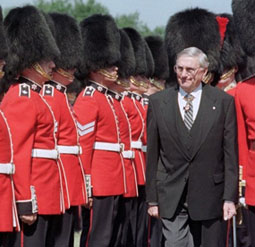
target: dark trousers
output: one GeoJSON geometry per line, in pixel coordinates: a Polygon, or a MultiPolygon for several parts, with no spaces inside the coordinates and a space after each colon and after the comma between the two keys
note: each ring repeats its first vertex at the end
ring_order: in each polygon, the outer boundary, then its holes
{"type": "Polygon", "coordinates": [[[84,207],[82,207],[82,231],[80,241],[80,247],[85,247],[87,240],[88,235],[90,226],[90,210],[84,207]]]}
{"type": "Polygon", "coordinates": [[[123,208],[124,210],[123,221],[124,219],[122,232],[121,239],[121,247],[135,247],[136,243],[137,222],[137,197],[133,198],[123,198],[123,208]]]}
{"type": "Polygon", "coordinates": [[[137,211],[137,226],[136,245],[138,247],[147,247],[148,243],[148,219],[149,217],[147,211],[147,206],[145,198],[145,186],[141,186],[139,185],[138,187],[139,193],[137,211]]]}
{"type": "Polygon", "coordinates": [[[50,229],[52,228],[54,220],[55,215],[37,215],[37,219],[35,223],[34,223],[30,226],[26,224],[20,222],[21,227],[21,231],[19,232],[13,232],[9,234],[8,235],[8,247],[52,247],[50,237],[50,229]]]}
{"type": "Polygon", "coordinates": [[[163,238],[162,231],[162,223],[160,219],[152,217],[149,217],[148,230],[148,247],[163,247],[163,241],[162,236],[163,238]]]}
{"type": "Polygon", "coordinates": [[[248,209],[248,232],[250,236],[251,242],[251,247],[255,247],[255,207],[253,206],[249,206],[248,209]]]}
{"type": "Polygon", "coordinates": [[[76,208],[77,207],[71,207],[71,208],[67,210],[64,214],[60,215],[55,215],[50,228],[49,230],[50,232],[50,236],[48,241],[51,247],[73,247],[74,237],[74,215],[76,208]]]}
{"type": "MultiPolygon", "coordinates": [[[[242,219],[241,223],[239,223],[237,222],[236,228],[237,246],[238,247],[252,247],[251,237],[255,232],[250,232],[249,227],[249,223],[248,225],[249,219],[249,210],[246,208],[242,207],[238,209],[237,216],[237,220],[240,216],[242,219]]],[[[229,239],[229,247],[233,247],[233,228],[231,228],[229,239]]],[[[254,218],[253,221],[255,220],[254,218]]]]}
{"type": "Polygon", "coordinates": [[[11,234],[8,232],[0,232],[0,247],[8,247],[7,242],[8,238],[8,234],[11,234]]]}
{"type": "Polygon", "coordinates": [[[86,246],[91,247],[106,247],[113,246],[113,239],[116,237],[112,234],[118,231],[115,230],[117,224],[116,220],[118,212],[119,202],[120,196],[108,196],[106,197],[93,197],[93,207],[91,211],[91,215],[90,227],[87,244],[86,246]]]}

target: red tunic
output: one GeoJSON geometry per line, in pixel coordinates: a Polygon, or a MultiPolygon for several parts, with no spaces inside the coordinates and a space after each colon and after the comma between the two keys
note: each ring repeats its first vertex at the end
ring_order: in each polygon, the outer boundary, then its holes
{"type": "Polygon", "coordinates": [[[60,156],[59,159],[59,163],[63,170],[63,178],[65,182],[65,204],[67,209],[71,206],[75,206],[85,204],[87,201],[85,183],[85,177],[83,168],[78,152],[77,154],[65,153],[61,153],[61,147],[68,148],[80,147],[79,142],[78,129],[77,131],[76,123],[69,105],[66,93],[66,87],[52,81],[51,85],[47,84],[43,86],[43,95],[44,97],[51,107],[58,125],[58,130],[56,134],[57,138],[57,143],[59,147],[60,156]]]}
{"type": "Polygon", "coordinates": [[[104,143],[109,149],[109,145],[116,148],[120,146],[120,135],[118,125],[118,120],[113,108],[106,94],[107,89],[99,84],[92,82],[92,85],[83,90],[78,97],[74,105],[74,110],[77,121],[78,130],[80,135],[80,143],[82,147],[82,156],[81,154],[82,161],[86,175],[91,175],[91,180],[93,188],[93,196],[111,196],[124,194],[126,191],[126,185],[124,181],[124,165],[121,158],[120,152],[116,151],[112,151],[96,148],[97,145],[104,143]]]}
{"type": "Polygon", "coordinates": [[[255,78],[253,77],[243,82],[238,84],[235,91],[235,98],[237,115],[238,131],[238,136],[239,158],[239,163],[243,168],[243,179],[246,180],[246,186],[245,197],[247,205],[255,205],[255,165],[255,151],[254,147],[249,148],[249,143],[255,141],[255,96],[255,78]]]}
{"type": "Polygon", "coordinates": [[[124,143],[124,152],[122,152],[122,154],[125,166],[125,177],[127,188],[127,192],[122,196],[127,197],[137,197],[138,195],[138,191],[136,174],[134,162],[134,151],[131,150],[131,142],[132,138],[130,125],[128,119],[121,101],[122,100],[122,96],[121,96],[115,92],[109,90],[108,89],[107,94],[110,99],[110,101],[113,105],[116,114],[119,121],[120,136],[120,140],[123,145],[124,143]],[[132,156],[131,154],[133,154],[133,158],[132,156]],[[127,156],[130,155],[130,157],[127,156]]]}
{"type": "Polygon", "coordinates": [[[140,108],[137,105],[134,97],[132,93],[128,92],[124,97],[123,100],[123,104],[125,111],[126,112],[130,123],[132,136],[132,142],[141,143],[140,148],[138,144],[136,148],[135,149],[133,145],[132,147],[135,152],[135,163],[137,176],[138,184],[141,185],[145,185],[145,159],[144,155],[142,151],[142,147],[143,143],[142,143],[145,127],[143,114],[140,112],[140,108]]]}
{"type": "Polygon", "coordinates": [[[4,97],[2,102],[1,107],[8,121],[12,134],[14,154],[15,173],[13,177],[15,188],[15,195],[18,208],[19,214],[29,214],[37,212],[36,199],[37,201],[39,214],[60,214],[64,209],[63,197],[60,180],[60,169],[57,164],[55,154],[57,153],[56,148],[56,143],[55,132],[56,128],[53,114],[46,102],[39,93],[40,87],[27,79],[19,78],[20,84],[16,84],[12,85],[4,97]],[[34,151],[40,150],[47,150],[47,156],[50,150],[52,156],[54,152],[54,158],[47,158],[35,157],[34,151]]]}
{"type": "MultiPolygon", "coordinates": [[[[0,232],[8,232],[13,231],[13,227],[17,227],[19,229],[17,213],[15,201],[14,188],[12,175],[9,175],[4,173],[0,173],[0,193],[1,197],[0,204],[0,232]]],[[[3,113],[0,110],[0,163],[2,167],[13,162],[13,148],[11,138],[11,133],[6,119],[3,113]]]]}

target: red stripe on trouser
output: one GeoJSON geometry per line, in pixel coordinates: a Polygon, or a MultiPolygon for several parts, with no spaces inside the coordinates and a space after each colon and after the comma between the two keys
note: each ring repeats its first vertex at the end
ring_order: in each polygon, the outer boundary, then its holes
{"type": "Polygon", "coordinates": [[[22,222],[20,235],[20,239],[21,247],[24,247],[24,223],[22,222]]]}
{"type": "Polygon", "coordinates": [[[147,247],[151,247],[151,216],[149,216],[148,223],[148,232],[147,243],[148,243],[147,247]]]}
{"type": "Polygon", "coordinates": [[[90,211],[90,224],[87,238],[86,243],[86,245],[84,246],[88,247],[88,244],[91,231],[92,227],[93,212],[93,207],[90,211]]]}

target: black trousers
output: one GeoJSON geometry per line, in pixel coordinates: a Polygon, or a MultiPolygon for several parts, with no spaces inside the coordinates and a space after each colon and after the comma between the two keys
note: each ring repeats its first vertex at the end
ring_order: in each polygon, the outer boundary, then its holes
{"type": "Polygon", "coordinates": [[[30,226],[21,222],[20,223],[21,227],[21,231],[19,232],[13,232],[8,234],[8,240],[7,246],[10,247],[52,247],[50,235],[51,235],[51,229],[54,224],[54,221],[55,215],[37,215],[37,220],[31,225],[30,226]]]}
{"type": "Polygon", "coordinates": [[[90,210],[84,207],[82,207],[82,231],[80,241],[80,247],[85,247],[87,240],[88,235],[90,226],[90,210]]]}
{"type": "Polygon", "coordinates": [[[255,207],[253,206],[249,206],[248,209],[248,232],[250,236],[251,242],[251,247],[255,247],[255,207]]]}
{"type": "Polygon", "coordinates": [[[123,198],[123,212],[124,210],[123,217],[123,223],[121,239],[121,247],[135,247],[136,245],[137,224],[137,206],[138,206],[137,202],[138,198],[137,197],[134,197],[130,198],[123,198]]]}
{"type": "Polygon", "coordinates": [[[147,211],[147,206],[145,196],[145,186],[138,186],[139,195],[138,199],[137,212],[137,226],[136,245],[138,247],[147,247],[148,245],[148,221],[149,217],[147,211]]]}
{"type": "Polygon", "coordinates": [[[160,219],[152,217],[149,217],[148,230],[148,247],[163,247],[164,245],[162,230],[162,223],[160,219]]]}
{"type": "Polygon", "coordinates": [[[52,221],[52,223],[49,229],[49,235],[48,242],[51,247],[73,247],[74,239],[74,214],[76,209],[77,208],[73,206],[64,213],[65,214],[59,215],[55,215],[52,221]]]}
{"type": "Polygon", "coordinates": [[[91,247],[105,247],[114,246],[116,237],[115,235],[118,231],[117,230],[118,226],[117,217],[118,213],[120,196],[108,196],[106,197],[93,197],[93,207],[91,211],[90,220],[90,227],[87,244],[86,246],[91,247]]]}

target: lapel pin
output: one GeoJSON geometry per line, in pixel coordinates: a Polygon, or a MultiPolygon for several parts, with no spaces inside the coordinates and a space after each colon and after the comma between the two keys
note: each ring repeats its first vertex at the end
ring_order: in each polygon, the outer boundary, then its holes
{"type": "Polygon", "coordinates": [[[214,110],[217,108],[214,106],[211,108],[214,110]]]}

